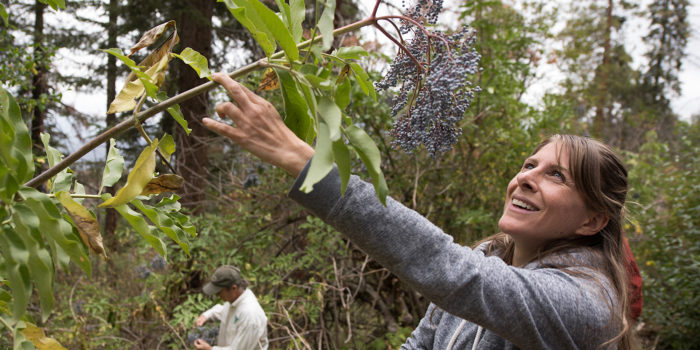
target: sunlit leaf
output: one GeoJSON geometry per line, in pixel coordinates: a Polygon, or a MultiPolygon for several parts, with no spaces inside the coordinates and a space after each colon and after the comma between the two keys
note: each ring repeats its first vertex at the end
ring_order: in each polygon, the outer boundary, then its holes
{"type": "Polygon", "coordinates": [[[314,125],[313,120],[309,114],[309,108],[303,96],[299,93],[299,89],[296,82],[288,71],[280,69],[276,71],[281,84],[281,89],[284,101],[285,119],[285,124],[300,138],[308,143],[312,142],[314,135],[314,125]]]}
{"type": "Polygon", "coordinates": [[[185,63],[195,70],[200,78],[206,78],[210,80],[211,73],[208,66],[208,62],[207,58],[195,50],[194,50],[187,46],[180,54],[171,54],[181,59],[185,63]]]}
{"type": "MultiPolygon", "coordinates": [[[[167,108],[168,112],[185,131],[188,136],[192,130],[188,126],[188,124],[184,117],[178,104],[175,104],[167,108]]],[[[160,91],[156,97],[158,101],[162,102],[168,99],[167,93],[160,91]]]]}
{"type": "Polygon", "coordinates": [[[166,161],[170,161],[170,156],[174,153],[176,149],[174,140],[171,135],[166,133],[161,139],[158,144],[158,148],[166,160],[166,161]]]}
{"type": "Polygon", "coordinates": [[[124,158],[120,155],[119,151],[116,147],[116,142],[114,139],[110,139],[110,146],[108,152],[104,170],[103,171],[102,182],[100,187],[107,187],[112,186],[120,179],[122,175],[124,162],[124,158]]]}
{"type": "Polygon", "coordinates": [[[175,30],[175,22],[176,21],[172,20],[165,23],[159,25],[149,30],[143,34],[138,43],[131,48],[131,51],[128,56],[130,56],[141,49],[149,46],[156,42],[164,33],[167,29],[171,27],[175,30]]]}
{"type": "Polygon", "coordinates": [[[330,99],[324,96],[320,98],[318,105],[318,113],[328,127],[330,141],[337,141],[341,136],[341,132],[340,128],[341,124],[341,117],[342,113],[339,107],[330,99]]]}
{"type": "Polygon", "coordinates": [[[268,68],[263,75],[255,92],[266,91],[272,91],[278,89],[280,85],[277,75],[272,68],[268,68]]]}
{"type": "Polygon", "coordinates": [[[313,190],[313,185],[317,183],[325,177],[333,168],[334,161],[332,147],[332,143],[330,139],[330,134],[328,126],[325,122],[320,122],[316,143],[314,156],[312,157],[307,174],[300,188],[301,191],[308,193],[313,190]]]}
{"type": "Polygon", "coordinates": [[[155,178],[151,179],[147,185],[143,189],[140,195],[160,194],[166,192],[175,192],[179,190],[184,182],[184,179],[180,176],[176,174],[162,174],[155,178]]]}
{"type": "MultiPolygon", "coordinates": [[[[114,207],[120,214],[136,231],[140,235],[162,256],[165,257],[167,252],[165,244],[159,237],[155,235],[156,228],[149,225],[142,215],[132,209],[127,204],[123,204],[114,207]]],[[[102,196],[104,197],[108,197],[108,193],[102,196]]]]}
{"type": "Polygon", "coordinates": [[[115,196],[99,205],[99,207],[115,207],[127,203],[137,197],[152,178],[155,170],[155,151],[158,146],[158,139],[155,139],[152,143],[143,150],[127,178],[127,182],[124,187],[118,190],[115,196]]]}
{"type": "Polygon", "coordinates": [[[302,39],[303,33],[303,29],[302,24],[305,18],[305,5],[303,0],[293,0],[289,1],[289,4],[281,0],[276,0],[281,15],[292,35],[293,40],[298,43],[302,39]]]}
{"type": "Polygon", "coordinates": [[[69,214],[83,241],[90,250],[94,253],[102,256],[106,258],[106,254],[104,248],[99,223],[93,213],[72,198],[68,192],[61,191],[56,193],[56,197],[69,214]]]}
{"type": "Polygon", "coordinates": [[[335,0],[326,0],[324,3],[325,7],[317,25],[322,36],[322,48],[324,51],[330,49],[332,45],[333,39],[333,31],[334,27],[333,22],[335,15],[335,10],[336,4],[335,0]]]}
{"type": "Polygon", "coordinates": [[[346,136],[362,160],[370,175],[378,198],[382,204],[386,205],[387,186],[381,167],[381,159],[379,150],[374,142],[364,130],[354,125],[351,125],[344,130],[346,136]]]}
{"type": "Polygon", "coordinates": [[[47,337],[42,329],[31,323],[25,321],[26,327],[20,332],[30,341],[31,341],[38,350],[67,350],[57,340],[53,338],[47,337]]]}

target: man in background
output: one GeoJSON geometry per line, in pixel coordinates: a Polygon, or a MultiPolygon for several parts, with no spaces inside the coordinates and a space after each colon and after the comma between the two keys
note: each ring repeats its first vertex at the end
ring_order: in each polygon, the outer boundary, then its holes
{"type": "Polygon", "coordinates": [[[268,350],[267,327],[267,318],[264,312],[252,291],[248,289],[248,282],[242,277],[239,269],[229,265],[224,265],[215,270],[210,280],[203,288],[203,292],[207,295],[217,295],[226,303],[216,305],[203,313],[194,322],[197,327],[201,326],[207,321],[212,319],[221,321],[217,341],[217,346],[212,347],[209,343],[201,339],[196,339],[193,344],[197,350],[268,350]]]}

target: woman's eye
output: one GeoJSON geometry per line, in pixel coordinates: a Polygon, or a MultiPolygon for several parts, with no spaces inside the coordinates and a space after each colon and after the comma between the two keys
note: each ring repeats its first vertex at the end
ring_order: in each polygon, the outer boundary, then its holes
{"type": "Polygon", "coordinates": [[[565,179],[564,175],[560,172],[555,170],[555,171],[552,172],[552,175],[559,178],[563,181],[565,180],[565,179]]]}
{"type": "Polygon", "coordinates": [[[523,169],[530,169],[534,168],[534,165],[531,163],[526,163],[523,165],[523,169]]]}

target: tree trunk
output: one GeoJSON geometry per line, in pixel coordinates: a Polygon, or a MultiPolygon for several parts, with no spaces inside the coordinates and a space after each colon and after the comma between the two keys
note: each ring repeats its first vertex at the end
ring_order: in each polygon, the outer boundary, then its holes
{"type": "MultiPolygon", "coordinates": [[[[203,210],[202,205],[204,198],[206,183],[205,179],[207,163],[207,140],[209,132],[201,123],[201,119],[209,114],[208,106],[209,102],[208,94],[206,93],[180,104],[183,115],[192,131],[189,136],[180,128],[176,128],[176,138],[177,142],[176,157],[177,171],[185,180],[181,202],[186,207],[197,213],[203,210]]],[[[180,10],[178,18],[180,41],[180,48],[190,47],[208,58],[211,58],[213,0],[186,0],[180,10]]],[[[178,61],[179,71],[177,85],[180,92],[188,90],[203,83],[206,79],[200,79],[194,70],[178,61]]]]}
{"type": "Polygon", "coordinates": [[[44,121],[46,117],[46,106],[40,102],[43,96],[48,96],[48,76],[45,62],[44,35],[44,20],[43,16],[46,5],[37,0],[34,7],[35,22],[34,23],[34,49],[33,56],[35,72],[32,78],[32,99],[38,103],[31,110],[31,137],[34,148],[38,152],[43,153],[43,147],[40,146],[42,142],[39,135],[44,131],[44,121]]]}
{"type": "Polygon", "coordinates": [[[612,11],[613,9],[613,0],[608,0],[608,6],[606,10],[606,24],[604,34],[604,50],[602,63],[599,68],[599,79],[598,102],[596,106],[596,113],[593,128],[594,136],[596,137],[605,139],[604,130],[608,123],[607,109],[608,99],[608,75],[611,53],[611,35],[613,23],[612,11]]]}
{"type": "MultiPolygon", "coordinates": [[[[114,252],[118,251],[119,247],[117,238],[115,232],[117,225],[118,214],[116,210],[112,208],[108,208],[105,213],[104,236],[108,249],[114,252]]],[[[108,48],[117,47],[117,30],[118,8],[118,0],[110,0],[108,9],[109,19],[107,30],[108,34],[108,48]]],[[[117,71],[116,58],[112,55],[108,55],[107,70],[107,102],[107,109],[116,96],[116,85],[117,71]]],[[[115,114],[108,114],[106,119],[107,129],[116,124],[117,119],[115,114]]],[[[114,196],[116,192],[116,185],[105,188],[106,192],[114,196]]],[[[109,151],[109,142],[106,145],[106,157],[109,151]]]]}

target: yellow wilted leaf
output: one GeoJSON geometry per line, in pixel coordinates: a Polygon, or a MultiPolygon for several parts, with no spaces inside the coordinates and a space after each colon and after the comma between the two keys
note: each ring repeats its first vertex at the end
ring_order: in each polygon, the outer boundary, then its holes
{"type": "Polygon", "coordinates": [[[172,49],[179,41],[174,21],[170,21],[152,29],[143,35],[138,44],[132,47],[130,55],[142,48],[151,44],[157,40],[170,25],[174,30],[169,40],[167,40],[159,47],[151,53],[136,66],[146,70],[143,73],[139,72],[139,76],[133,71],[128,75],[124,86],[110,106],[107,114],[129,111],[133,109],[136,105],[136,101],[147,91],[151,97],[155,97],[157,91],[164,79],[172,49]],[[142,80],[147,80],[147,85],[145,88],[142,80]],[[149,88],[154,91],[148,91],[149,88]]]}
{"type": "Polygon", "coordinates": [[[265,72],[260,82],[256,92],[265,91],[270,91],[278,89],[280,85],[277,75],[272,68],[268,68],[265,72]]]}
{"type": "Polygon", "coordinates": [[[59,201],[68,212],[78,230],[83,241],[93,253],[101,255],[106,258],[107,257],[104,248],[99,223],[94,215],[86,208],[81,204],[72,199],[69,193],[64,191],[60,191],[55,194],[59,201]]]}
{"type": "Polygon", "coordinates": [[[158,145],[158,139],[154,139],[152,143],[144,149],[138,158],[133,168],[128,176],[126,185],[117,191],[116,195],[99,205],[99,207],[116,207],[128,203],[140,194],[143,189],[149,182],[153,178],[153,174],[155,170],[155,151],[158,145]]]}
{"type": "Polygon", "coordinates": [[[136,105],[135,99],[139,98],[145,90],[141,81],[139,80],[132,81],[127,81],[124,86],[115,99],[110,105],[109,109],[106,114],[128,111],[134,109],[136,105]]]}
{"type": "Polygon", "coordinates": [[[21,331],[22,335],[32,342],[38,350],[68,350],[61,345],[58,341],[52,338],[47,337],[42,329],[31,323],[26,322],[26,328],[21,331]]]}
{"type": "Polygon", "coordinates": [[[140,194],[142,195],[157,194],[168,192],[175,192],[181,188],[184,180],[181,176],[174,174],[164,174],[152,179],[144,188],[140,194]]]}
{"type": "Polygon", "coordinates": [[[175,22],[176,21],[172,20],[157,26],[149,30],[143,34],[138,43],[131,48],[131,51],[128,56],[130,56],[142,48],[147,47],[151,45],[159,39],[166,30],[170,27],[175,28],[175,22]]]}

